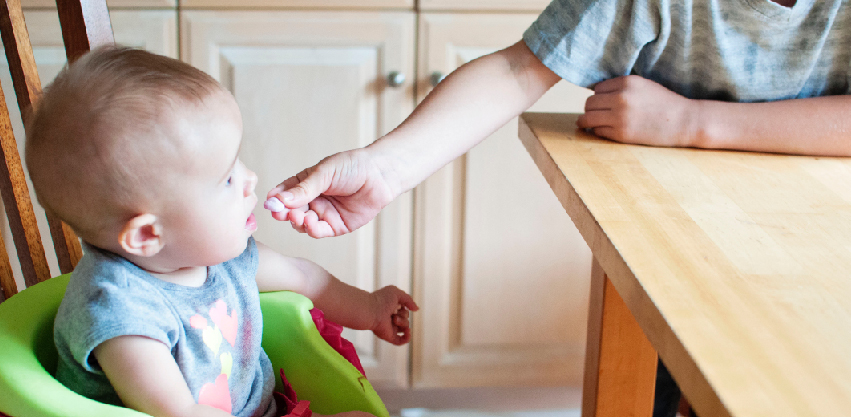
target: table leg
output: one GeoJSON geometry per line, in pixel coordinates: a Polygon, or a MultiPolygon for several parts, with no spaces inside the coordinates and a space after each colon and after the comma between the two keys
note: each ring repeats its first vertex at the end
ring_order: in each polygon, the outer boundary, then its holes
{"type": "Polygon", "coordinates": [[[644,417],[652,415],[657,359],[657,352],[653,348],[601,267],[595,258],[592,268],[591,293],[590,298],[582,412],[582,417],[644,417]]]}

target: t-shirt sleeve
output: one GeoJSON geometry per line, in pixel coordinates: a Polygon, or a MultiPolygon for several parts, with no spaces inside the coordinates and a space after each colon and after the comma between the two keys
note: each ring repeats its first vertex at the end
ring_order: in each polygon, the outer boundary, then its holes
{"type": "Polygon", "coordinates": [[[574,84],[586,87],[607,79],[630,74],[642,48],[657,38],[662,24],[662,7],[652,0],[620,1],[574,0],[553,0],[532,25],[524,32],[523,39],[532,52],[550,69],[564,79],[574,84]]]}
{"type": "Polygon", "coordinates": [[[163,298],[150,295],[156,289],[139,281],[118,278],[106,280],[94,280],[87,285],[74,286],[70,285],[56,320],[56,344],[65,343],[75,362],[81,365],[87,372],[102,373],[92,353],[93,349],[107,340],[121,336],[144,336],[161,342],[172,348],[176,342],[180,324],[163,298]]]}

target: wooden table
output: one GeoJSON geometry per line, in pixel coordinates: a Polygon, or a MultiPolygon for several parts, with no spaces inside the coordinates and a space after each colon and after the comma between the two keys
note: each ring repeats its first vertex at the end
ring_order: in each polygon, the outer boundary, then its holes
{"type": "Polygon", "coordinates": [[[595,138],[575,128],[576,115],[527,113],[521,117],[520,138],[595,255],[582,416],[650,416],[657,351],[700,417],[725,416],[851,416],[851,159],[793,156],[624,145],[595,138]]]}

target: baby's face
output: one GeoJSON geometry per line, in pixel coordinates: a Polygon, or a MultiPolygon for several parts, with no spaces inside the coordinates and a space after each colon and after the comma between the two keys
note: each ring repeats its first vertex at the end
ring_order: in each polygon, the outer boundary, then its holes
{"type": "Polygon", "coordinates": [[[176,190],[174,204],[169,203],[163,217],[165,248],[171,259],[189,266],[207,266],[220,263],[237,256],[244,251],[248,238],[257,228],[252,212],[258,200],[254,192],[257,181],[257,176],[238,159],[242,133],[241,117],[237,106],[230,95],[221,94],[205,100],[205,110],[191,112],[185,117],[176,117],[175,130],[186,147],[180,150],[186,165],[175,167],[170,176],[171,189],[176,190]]]}

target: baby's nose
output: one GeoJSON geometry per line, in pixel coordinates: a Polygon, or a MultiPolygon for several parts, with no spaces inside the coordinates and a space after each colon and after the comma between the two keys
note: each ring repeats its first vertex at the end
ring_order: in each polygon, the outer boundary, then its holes
{"type": "Polygon", "coordinates": [[[251,170],[247,170],[247,181],[246,181],[244,193],[246,197],[250,196],[254,191],[258,181],[257,175],[251,170]]]}

